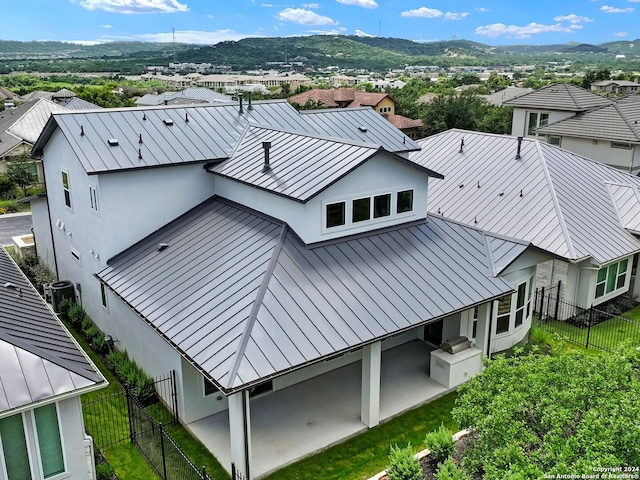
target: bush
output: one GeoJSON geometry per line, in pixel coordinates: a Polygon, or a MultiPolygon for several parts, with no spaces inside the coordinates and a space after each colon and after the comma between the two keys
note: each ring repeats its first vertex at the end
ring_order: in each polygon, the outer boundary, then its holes
{"type": "Polygon", "coordinates": [[[57,281],[55,273],[46,265],[40,262],[32,268],[35,285],[39,286],[45,283],[53,283],[57,281]]]}
{"type": "Polygon", "coordinates": [[[4,201],[0,201],[0,206],[4,211],[4,213],[15,213],[19,211],[19,208],[16,200],[2,200],[4,201]]]}
{"type": "Polygon", "coordinates": [[[97,328],[93,322],[90,317],[88,317],[84,312],[84,310],[80,316],[81,320],[81,331],[84,337],[88,339],[92,338],[91,337],[90,332],[91,332],[93,328],[97,328]]]}
{"type": "Polygon", "coordinates": [[[390,447],[389,462],[389,466],[385,469],[389,480],[421,480],[423,477],[422,471],[419,462],[414,457],[410,443],[405,448],[401,448],[396,445],[390,447]]]}
{"type": "Polygon", "coordinates": [[[92,343],[94,350],[98,353],[102,355],[106,354],[108,350],[108,346],[105,339],[106,337],[104,333],[98,330],[98,334],[92,337],[92,343]]]}
{"type": "Polygon", "coordinates": [[[455,462],[449,457],[442,463],[440,465],[436,474],[436,478],[439,480],[468,480],[469,476],[462,470],[458,468],[455,462]]]}
{"type": "Polygon", "coordinates": [[[454,450],[454,444],[451,432],[442,424],[438,429],[427,434],[425,438],[425,447],[431,451],[432,457],[439,463],[441,462],[452,454],[454,450]]]}
{"type": "Polygon", "coordinates": [[[88,317],[87,317],[86,313],[82,307],[72,302],[71,306],[68,308],[67,317],[72,325],[76,327],[82,326],[84,328],[83,324],[88,317]]]}
{"type": "Polygon", "coordinates": [[[69,316],[69,312],[72,307],[76,305],[74,301],[70,299],[66,298],[63,298],[58,305],[59,316],[65,319],[70,320],[69,316]]]}
{"type": "Polygon", "coordinates": [[[131,394],[144,404],[151,404],[155,399],[155,392],[153,379],[148,376],[134,361],[130,360],[126,352],[116,352],[118,351],[107,354],[107,364],[114,372],[119,379],[129,390],[131,394]]]}
{"type": "Polygon", "coordinates": [[[110,480],[114,478],[115,474],[115,470],[113,466],[108,463],[100,463],[96,465],[96,480],[110,480]]]}

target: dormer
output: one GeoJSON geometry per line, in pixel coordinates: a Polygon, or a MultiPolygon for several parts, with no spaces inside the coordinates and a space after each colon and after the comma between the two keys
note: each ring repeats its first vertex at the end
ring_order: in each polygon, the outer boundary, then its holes
{"type": "Polygon", "coordinates": [[[377,145],[290,132],[251,125],[230,159],[208,167],[208,171],[216,175],[215,191],[219,195],[286,222],[307,245],[426,219],[428,178],[441,176],[377,145]]]}

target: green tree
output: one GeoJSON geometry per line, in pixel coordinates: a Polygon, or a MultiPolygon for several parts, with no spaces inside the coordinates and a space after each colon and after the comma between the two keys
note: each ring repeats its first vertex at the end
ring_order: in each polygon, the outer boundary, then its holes
{"type": "Polygon", "coordinates": [[[13,157],[7,167],[7,176],[9,180],[22,189],[24,196],[27,197],[27,187],[33,184],[37,180],[36,175],[32,174],[33,168],[33,161],[25,152],[17,156],[13,157]]]}
{"type": "Polygon", "coordinates": [[[422,109],[420,116],[424,123],[423,132],[426,136],[433,135],[452,128],[456,128],[470,130],[477,130],[479,124],[483,114],[484,102],[477,96],[464,93],[460,95],[442,95],[437,97],[422,109]]]}
{"type": "Polygon", "coordinates": [[[482,117],[479,121],[477,127],[477,131],[500,134],[510,134],[511,132],[513,115],[513,107],[507,106],[498,106],[488,105],[484,108],[482,117]]]}
{"type": "Polygon", "coordinates": [[[575,353],[545,356],[535,354],[519,355],[508,358],[500,356],[487,363],[484,372],[459,389],[460,395],[452,412],[454,419],[464,428],[472,428],[473,434],[463,454],[462,465],[467,472],[487,480],[518,479],[538,479],[546,476],[593,474],[600,468],[640,466],[640,351],[629,347],[624,353],[589,355],[585,353],[575,353]]]}
{"type": "Polygon", "coordinates": [[[0,200],[8,200],[13,198],[14,192],[16,185],[7,175],[0,174],[0,200]]]}

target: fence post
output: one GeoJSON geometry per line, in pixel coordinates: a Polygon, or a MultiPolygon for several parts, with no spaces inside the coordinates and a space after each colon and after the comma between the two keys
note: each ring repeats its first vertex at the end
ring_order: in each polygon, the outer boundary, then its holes
{"type": "Polygon", "coordinates": [[[559,280],[558,283],[556,299],[556,303],[554,316],[554,320],[558,321],[558,311],[560,303],[561,280],[559,280]]]}
{"type": "Polygon", "coordinates": [[[131,394],[127,385],[123,385],[127,402],[127,411],[129,423],[130,433],[130,441],[135,444],[135,428],[133,414],[133,409],[131,404],[132,400],[131,398],[131,394]]]}
{"type": "Polygon", "coordinates": [[[172,386],[172,399],[174,415],[174,422],[176,425],[179,423],[178,408],[177,391],[176,386],[176,379],[175,370],[171,370],[172,386]]]}
{"type": "Polygon", "coordinates": [[[202,471],[201,476],[203,480],[205,480],[209,477],[208,476],[206,469],[206,466],[203,465],[202,467],[202,471]]]}
{"type": "Polygon", "coordinates": [[[585,348],[589,348],[590,333],[593,317],[593,307],[592,305],[589,309],[589,319],[587,329],[588,327],[586,342],[585,348]]]}
{"type": "Polygon", "coordinates": [[[541,287],[541,291],[540,312],[540,319],[543,320],[544,308],[544,300],[545,286],[541,287]]]}
{"type": "Polygon", "coordinates": [[[159,429],[161,448],[162,459],[163,469],[163,476],[164,480],[167,480],[166,457],[165,459],[164,435],[162,422],[160,422],[159,425],[159,429]]]}
{"type": "Polygon", "coordinates": [[[235,463],[232,462],[231,467],[231,476],[232,480],[236,480],[236,470],[235,463]]]}

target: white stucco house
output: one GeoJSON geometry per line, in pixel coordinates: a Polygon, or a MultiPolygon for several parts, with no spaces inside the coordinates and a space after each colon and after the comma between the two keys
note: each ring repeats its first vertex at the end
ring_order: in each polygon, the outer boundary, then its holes
{"type": "Polygon", "coordinates": [[[541,264],[551,259],[555,263],[547,268],[546,278],[537,283],[541,286],[548,286],[550,282],[563,281],[563,300],[584,307],[595,306],[629,291],[640,248],[638,217],[640,210],[640,178],[549,144],[543,140],[481,133],[454,129],[419,141],[422,150],[410,153],[410,160],[444,174],[444,179],[430,182],[428,213],[476,227],[487,233],[506,236],[528,242],[539,249],[541,264]]]}
{"type": "Polygon", "coordinates": [[[65,479],[83,480],[96,478],[94,463],[92,438],[85,434],[80,395],[106,386],[107,382],[22,273],[4,249],[0,248],[0,467],[0,480],[24,478],[60,480],[65,479]]]}
{"type": "Polygon", "coordinates": [[[535,266],[541,253],[527,241],[487,232],[427,213],[432,182],[442,182],[440,173],[409,159],[421,147],[368,107],[299,113],[285,101],[230,104],[177,106],[53,114],[34,148],[45,168],[47,195],[31,201],[38,255],[77,287],[76,295],[92,318],[151,375],[176,370],[179,418],[229,468],[232,461],[247,478],[256,478],[446,392],[482,370],[481,356],[511,347],[525,338],[531,321],[535,266]],[[472,339],[472,345],[453,354],[438,348],[442,342],[461,336],[472,339]]]}

